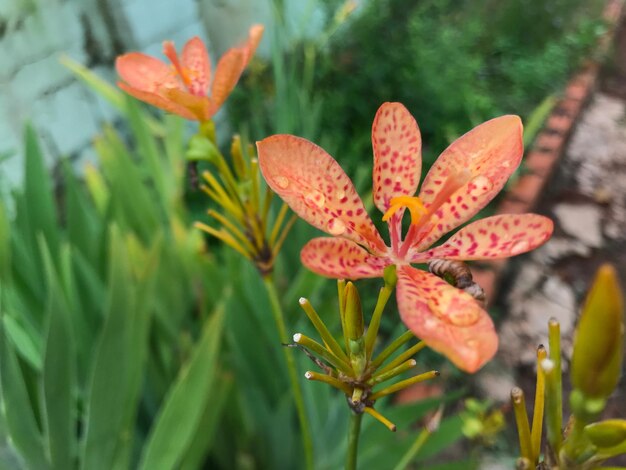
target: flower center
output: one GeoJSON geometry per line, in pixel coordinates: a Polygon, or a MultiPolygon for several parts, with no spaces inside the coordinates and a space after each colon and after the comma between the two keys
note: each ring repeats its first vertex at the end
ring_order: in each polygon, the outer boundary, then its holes
{"type": "Polygon", "coordinates": [[[397,212],[404,207],[409,210],[411,217],[411,225],[416,225],[427,212],[427,210],[424,206],[420,198],[416,196],[399,196],[391,198],[389,208],[383,216],[382,220],[387,221],[397,212]]]}

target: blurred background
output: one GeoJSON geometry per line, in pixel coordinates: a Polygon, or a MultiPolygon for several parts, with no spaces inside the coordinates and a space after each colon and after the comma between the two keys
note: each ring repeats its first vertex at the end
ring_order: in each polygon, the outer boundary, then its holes
{"type": "MultiPolygon", "coordinates": [[[[205,40],[214,62],[224,51],[244,40],[251,23],[266,25],[260,49],[216,120],[219,143],[227,149],[233,132],[249,143],[275,133],[292,133],[312,140],[338,159],[371,209],[371,123],[382,101],[402,101],[419,123],[424,144],[424,172],[448,143],[485,120],[507,113],[522,115],[528,148],[574,72],[591,61],[606,61],[608,73],[620,67],[608,57],[598,57],[596,46],[609,27],[602,15],[604,0],[4,0],[0,1],[0,305],[2,312],[0,371],[2,390],[0,468],[191,468],[301,469],[302,451],[280,343],[269,319],[269,300],[255,269],[231,250],[193,228],[194,221],[206,219],[207,198],[190,187],[185,168],[186,145],[196,126],[142,105],[117,90],[113,63],[117,55],[137,50],[162,58],[161,43],[171,38],[179,49],[194,34],[205,40]]],[[[522,383],[531,391],[532,359],[551,309],[566,309],[571,334],[578,305],[596,265],[619,252],[621,225],[602,241],[569,241],[567,262],[549,271],[548,263],[563,253],[563,242],[534,258],[525,257],[504,283],[506,291],[491,309],[498,323],[519,314],[526,331],[506,326],[512,347],[501,362],[470,378],[430,351],[419,353],[419,369],[439,368],[443,375],[436,385],[417,389],[396,401],[382,400],[379,407],[399,426],[395,435],[373,420],[363,420],[361,468],[391,468],[409,451],[421,429],[421,420],[444,402],[447,408],[440,430],[415,457],[420,469],[512,468],[518,452],[514,428],[505,403],[519,366],[522,383]],[[514,309],[535,292],[555,301],[553,306],[538,302],[514,309]],[[570,260],[599,254],[574,275],[570,260]],[[546,283],[548,272],[560,280],[546,283]],[[528,312],[540,312],[528,322],[528,312]]],[[[290,332],[314,334],[298,307],[298,297],[306,295],[335,332],[339,330],[335,284],[300,267],[298,251],[316,231],[297,221],[278,260],[275,275],[290,332]]],[[[312,426],[317,469],[340,468],[345,454],[348,412],[344,397],[321,384],[302,383],[312,426]]],[[[575,237],[587,223],[577,221],[580,198],[570,199],[576,175],[565,170],[551,189],[554,204],[572,204],[557,237],[575,237]]],[[[597,116],[611,110],[611,135],[623,142],[624,105],[600,99],[597,116]]],[[[382,340],[394,338],[402,332],[392,300],[381,329],[382,340]]],[[[593,119],[577,146],[586,150],[573,156],[579,163],[595,152],[593,119]]],[[[608,203],[586,187],[588,201],[605,208],[608,203]]],[[[362,294],[379,289],[376,280],[359,283],[362,294]]],[[[376,298],[363,294],[364,311],[372,312],[376,298]]],[[[297,369],[303,373],[312,363],[301,353],[297,369]]],[[[615,169],[611,160],[589,186],[615,169]]],[[[552,215],[553,206],[546,202],[537,210],[552,215]]],[[[610,186],[614,198],[621,197],[619,186],[610,186]]]]}

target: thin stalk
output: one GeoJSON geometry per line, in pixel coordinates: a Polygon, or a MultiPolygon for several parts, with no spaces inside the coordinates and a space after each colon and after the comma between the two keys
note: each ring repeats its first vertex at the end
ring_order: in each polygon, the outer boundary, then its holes
{"type": "Polygon", "coordinates": [[[250,254],[246,251],[232,235],[224,229],[218,230],[206,224],[200,222],[196,222],[193,226],[206,232],[216,238],[220,240],[238,252],[247,259],[250,260],[251,258],[250,254]]]}
{"type": "Polygon", "coordinates": [[[395,432],[397,428],[395,424],[390,421],[385,417],[373,408],[369,407],[365,407],[364,409],[365,413],[366,413],[373,417],[387,427],[391,432],[395,432]]]}
{"type": "Polygon", "coordinates": [[[344,392],[348,396],[352,395],[352,389],[347,383],[343,382],[336,378],[326,374],[322,374],[312,371],[307,371],[305,374],[305,378],[308,380],[319,381],[325,383],[334,387],[344,392]]]}
{"type": "Polygon", "coordinates": [[[233,222],[223,215],[212,209],[207,210],[208,215],[214,218],[227,229],[230,230],[231,234],[236,237],[241,244],[246,247],[248,251],[252,253],[255,252],[255,248],[246,237],[242,233],[240,228],[236,226],[233,222]]]}
{"type": "Polygon", "coordinates": [[[375,341],[377,337],[381,319],[384,309],[393,291],[390,287],[386,286],[380,290],[376,305],[365,337],[365,346],[368,361],[371,357],[375,341]]]}
{"type": "Polygon", "coordinates": [[[288,234],[298,218],[296,214],[293,214],[284,226],[283,230],[273,246],[273,252],[275,257],[279,253],[285,241],[288,234]]]}
{"type": "Polygon", "coordinates": [[[398,366],[386,372],[382,373],[377,372],[367,381],[368,385],[372,385],[373,386],[379,383],[381,383],[403,373],[416,366],[416,362],[414,359],[409,359],[398,366]]]}
{"type": "Polygon", "coordinates": [[[395,358],[389,363],[385,366],[377,370],[377,374],[382,374],[388,372],[409,359],[427,346],[423,341],[421,341],[414,345],[395,358]]]}
{"type": "Polygon", "coordinates": [[[419,383],[426,380],[439,376],[440,372],[433,370],[404,380],[390,386],[371,395],[370,398],[372,400],[376,400],[385,396],[396,392],[416,383],[419,383]]]}
{"type": "Polygon", "coordinates": [[[309,350],[319,356],[340,371],[349,376],[354,374],[349,364],[344,362],[329,350],[314,340],[302,334],[298,333],[292,337],[295,343],[309,350]]]}
{"type": "Polygon", "coordinates": [[[422,448],[432,433],[425,427],[420,433],[412,445],[403,456],[399,463],[394,467],[394,470],[405,470],[422,448]]]}
{"type": "Polygon", "coordinates": [[[520,446],[520,456],[533,462],[533,454],[531,446],[531,435],[529,423],[525,405],[525,398],[523,392],[520,388],[516,387],[511,391],[511,396],[518,433],[520,446]]]}
{"type": "Polygon", "coordinates": [[[276,219],[271,233],[269,238],[269,242],[270,246],[274,245],[277,238],[285,217],[288,211],[289,207],[287,204],[283,203],[280,209],[276,219]]]}
{"type": "Polygon", "coordinates": [[[345,468],[347,470],[356,470],[357,466],[358,445],[361,426],[362,418],[362,414],[351,413],[350,425],[348,437],[348,447],[345,468]]]}
{"type": "Polygon", "coordinates": [[[560,325],[556,319],[552,318],[548,322],[549,330],[549,357],[554,366],[552,377],[553,396],[551,398],[552,403],[548,409],[552,415],[552,420],[554,435],[553,449],[556,455],[558,455],[562,441],[562,424],[563,420],[562,389],[561,347],[560,342],[560,325]]]}
{"type": "MultiPolygon", "coordinates": [[[[298,377],[295,359],[292,348],[282,348],[286,359],[287,365],[300,426],[305,459],[306,469],[311,470],[314,468],[313,461],[313,446],[309,423],[305,408],[302,390],[298,377]]],[[[268,294],[274,319],[279,335],[281,343],[286,344],[289,340],[285,323],[283,310],[281,305],[279,299],[275,284],[271,275],[263,276],[264,285],[268,294]]]]}
{"type": "Polygon", "coordinates": [[[308,300],[302,297],[299,301],[301,307],[305,312],[312,323],[320,335],[324,343],[334,354],[345,362],[350,363],[349,358],[331,334],[326,326],[308,300]]]}
{"type": "Polygon", "coordinates": [[[541,362],[547,357],[547,353],[544,347],[540,346],[537,350],[537,374],[535,400],[534,409],[531,432],[531,444],[535,466],[538,462],[540,453],[543,424],[543,418],[545,402],[545,374],[541,366],[541,362]]]}
{"type": "Polygon", "coordinates": [[[410,340],[416,336],[410,331],[404,333],[390,344],[372,361],[371,366],[374,369],[378,368],[382,363],[398,349],[403,345],[410,340]]]}

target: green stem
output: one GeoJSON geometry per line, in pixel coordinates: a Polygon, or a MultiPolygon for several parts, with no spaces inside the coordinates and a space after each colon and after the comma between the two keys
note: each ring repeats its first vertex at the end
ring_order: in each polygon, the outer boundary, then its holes
{"type": "Polygon", "coordinates": [[[394,470],[403,470],[407,468],[410,463],[415,457],[419,452],[424,445],[428,438],[430,437],[431,433],[426,427],[420,433],[410,448],[409,448],[400,461],[394,468],[394,470]]]}
{"type": "Polygon", "coordinates": [[[350,427],[348,437],[348,446],[345,469],[348,470],[356,470],[357,464],[358,445],[361,425],[362,418],[362,414],[351,413],[350,427]]]}
{"type": "MultiPolygon", "coordinates": [[[[308,470],[313,470],[313,447],[310,426],[306,413],[302,390],[298,377],[295,359],[293,349],[285,347],[283,350],[286,360],[297,412],[301,430],[306,466],[308,470]]],[[[284,314],[278,296],[275,284],[271,275],[263,276],[264,284],[269,297],[273,315],[279,335],[281,343],[286,344],[290,342],[287,331],[284,319],[284,314]]]]}

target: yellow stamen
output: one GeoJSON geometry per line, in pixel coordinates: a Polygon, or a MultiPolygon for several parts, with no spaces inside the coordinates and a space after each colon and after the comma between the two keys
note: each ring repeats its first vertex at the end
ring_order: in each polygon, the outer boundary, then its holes
{"type": "Polygon", "coordinates": [[[416,225],[427,212],[427,210],[419,197],[415,196],[399,196],[391,199],[389,208],[383,216],[382,220],[387,221],[399,210],[403,208],[407,208],[411,215],[411,224],[416,225]]]}

